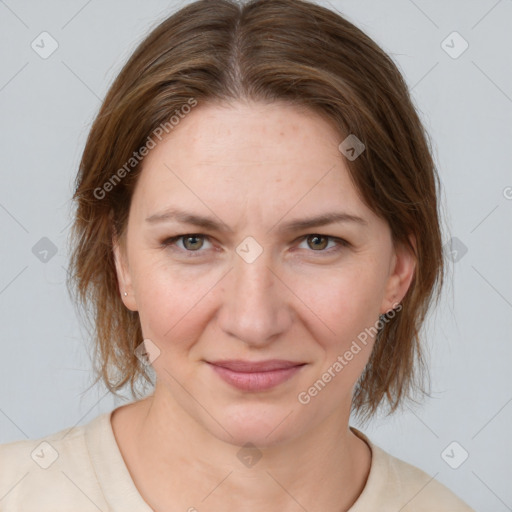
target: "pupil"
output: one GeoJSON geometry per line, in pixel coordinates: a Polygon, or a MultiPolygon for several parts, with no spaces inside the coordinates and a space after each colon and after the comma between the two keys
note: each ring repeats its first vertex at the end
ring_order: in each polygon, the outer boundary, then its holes
{"type": "MultiPolygon", "coordinates": [[[[317,241],[322,239],[322,237],[325,241],[325,237],[323,237],[316,235],[314,235],[312,236],[313,240],[317,241]]],[[[320,244],[321,247],[320,248],[324,248],[325,246],[325,242],[324,244],[320,244]]],[[[316,248],[319,248],[319,246],[318,244],[315,244],[316,248]]]]}
{"type": "MultiPolygon", "coordinates": [[[[197,240],[200,238],[196,236],[190,236],[185,238],[186,241],[185,246],[187,246],[187,243],[191,240],[197,240]]],[[[193,249],[198,247],[196,247],[191,247],[193,249]]],[[[192,246],[195,244],[193,243],[192,243],[192,246]]],[[[199,245],[200,247],[200,244],[199,245]]]]}

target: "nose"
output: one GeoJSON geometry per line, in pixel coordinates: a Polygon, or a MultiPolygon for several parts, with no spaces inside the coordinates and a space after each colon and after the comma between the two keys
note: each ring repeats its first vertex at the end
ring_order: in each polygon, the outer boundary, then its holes
{"type": "Polygon", "coordinates": [[[285,284],[267,255],[266,250],[254,262],[248,262],[235,254],[233,260],[234,267],[229,274],[223,288],[222,303],[218,317],[220,328],[229,335],[253,347],[263,347],[273,342],[290,327],[292,316],[290,298],[291,293],[285,284]]]}

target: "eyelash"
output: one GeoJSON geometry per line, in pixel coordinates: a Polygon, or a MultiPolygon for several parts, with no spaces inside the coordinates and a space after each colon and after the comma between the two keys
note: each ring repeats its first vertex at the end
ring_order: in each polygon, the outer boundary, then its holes
{"type": "MultiPolygon", "coordinates": [[[[334,241],[338,243],[338,247],[325,250],[314,251],[312,250],[308,252],[318,252],[320,255],[331,254],[339,252],[345,248],[350,247],[350,243],[343,239],[318,233],[312,233],[303,236],[299,239],[301,242],[311,236],[317,236],[321,238],[326,238],[330,241],[334,241]]],[[[173,245],[178,240],[188,237],[196,237],[208,240],[211,238],[206,235],[195,233],[189,233],[167,238],[161,242],[161,246],[165,248],[173,245]]],[[[184,249],[176,249],[182,252],[188,253],[187,257],[198,257],[203,251],[199,250],[195,251],[191,251],[184,249]]]]}

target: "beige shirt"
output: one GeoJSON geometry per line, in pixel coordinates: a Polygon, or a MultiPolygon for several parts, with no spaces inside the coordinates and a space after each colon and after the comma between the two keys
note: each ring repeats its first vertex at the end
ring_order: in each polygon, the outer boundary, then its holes
{"type": "MultiPolygon", "coordinates": [[[[0,445],[0,512],[96,512],[100,511],[139,512],[153,512],[135,487],[118,446],[111,425],[109,412],[96,417],[86,425],[66,429],[37,440],[22,440],[0,445]]],[[[370,473],[363,491],[349,512],[475,512],[446,487],[421,470],[389,454],[374,444],[362,433],[353,427],[349,428],[370,446],[372,453],[370,473]]],[[[201,512],[205,507],[197,503],[197,511],[201,512]]]]}

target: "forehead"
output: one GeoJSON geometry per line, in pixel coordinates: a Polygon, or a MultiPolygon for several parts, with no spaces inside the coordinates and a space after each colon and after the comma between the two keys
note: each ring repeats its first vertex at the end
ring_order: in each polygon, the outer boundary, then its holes
{"type": "Polygon", "coordinates": [[[303,159],[305,153],[309,150],[313,160],[319,150],[325,153],[329,147],[331,156],[338,157],[332,146],[336,149],[339,136],[329,124],[319,114],[309,109],[278,102],[271,104],[253,103],[213,104],[199,105],[184,117],[159,148],[165,153],[164,144],[170,152],[186,145],[189,156],[199,163],[226,164],[233,158],[251,165],[259,163],[258,156],[272,156],[286,161],[303,159]]]}
{"type": "Polygon", "coordinates": [[[168,206],[169,202],[190,200],[233,205],[242,201],[276,206],[282,204],[290,207],[302,200],[302,206],[313,205],[318,207],[318,202],[364,208],[353,185],[338,147],[342,139],[332,125],[314,111],[285,104],[236,103],[231,105],[205,104],[196,106],[145,158],[134,198],[141,204],[145,212],[168,206]]]}

